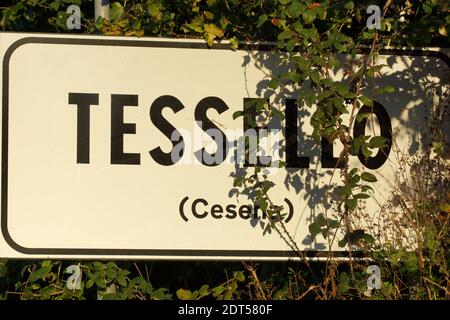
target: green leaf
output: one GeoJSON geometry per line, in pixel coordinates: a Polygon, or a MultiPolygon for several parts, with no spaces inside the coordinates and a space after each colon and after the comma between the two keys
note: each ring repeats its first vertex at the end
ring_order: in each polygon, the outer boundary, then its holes
{"type": "Polygon", "coordinates": [[[361,179],[367,182],[376,182],[377,180],[377,178],[372,174],[367,172],[363,172],[361,175],[361,179]]]}
{"type": "Polygon", "coordinates": [[[96,285],[100,288],[106,288],[106,283],[105,279],[97,278],[94,280],[96,285]]]}
{"type": "Polygon", "coordinates": [[[295,1],[291,3],[287,10],[288,14],[293,18],[298,18],[300,14],[301,14],[305,7],[299,1],[295,0],[295,1]]]}
{"type": "Polygon", "coordinates": [[[339,95],[342,95],[340,96],[345,97],[349,90],[347,85],[341,83],[337,83],[336,88],[337,91],[339,95]]]}
{"type": "Polygon", "coordinates": [[[259,28],[268,20],[268,16],[266,14],[262,14],[264,15],[259,16],[257,26],[259,28]]]}
{"type": "Polygon", "coordinates": [[[318,71],[317,70],[313,70],[311,73],[310,77],[313,82],[317,84],[321,83],[320,82],[320,75],[318,71]]]}
{"type": "Polygon", "coordinates": [[[198,291],[200,296],[204,296],[208,294],[209,285],[205,285],[207,284],[203,285],[202,285],[198,291]]]}
{"type": "Polygon", "coordinates": [[[158,21],[160,21],[162,18],[162,13],[163,5],[160,3],[149,3],[147,7],[147,11],[148,11],[151,17],[158,21]]]}
{"type": "Polygon", "coordinates": [[[42,267],[32,272],[29,279],[30,282],[34,282],[37,280],[45,278],[45,277],[48,273],[49,272],[48,268],[44,267],[42,267]]]}
{"type": "Polygon", "coordinates": [[[60,0],[56,0],[52,2],[49,5],[50,8],[55,11],[58,11],[60,4],[60,0]]]}
{"type": "Polygon", "coordinates": [[[292,58],[293,60],[298,66],[301,71],[304,71],[309,70],[310,66],[310,61],[302,57],[298,56],[292,58]]]}
{"type": "Polygon", "coordinates": [[[86,281],[86,283],[85,288],[87,289],[91,288],[94,284],[94,280],[90,279],[86,281]]]}
{"type": "Polygon", "coordinates": [[[356,115],[356,120],[358,123],[362,121],[363,119],[368,118],[370,118],[368,117],[372,114],[370,113],[358,113],[357,117],[356,115]]]}
{"type": "Polygon", "coordinates": [[[297,21],[292,24],[292,25],[294,29],[296,32],[301,34],[303,32],[303,28],[302,24],[298,21],[297,21]]]}
{"type": "Polygon", "coordinates": [[[104,294],[101,296],[102,300],[117,300],[118,297],[117,296],[115,293],[108,293],[104,294]]]}
{"type": "Polygon", "coordinates": [[[193,294],[190,290],[182,289],[181,288],[176,291],[176,296],[181,300],[193,300],[193,294]]]}
{"type": "Polygon", "coordinates": [[[206,33],[214,35],[215,37],[222,38],[224,35],[224,30],[220,27],[216,25],[211,23],[212,24],[205,24],[204,26],[204,30],[206,33]]]}
{"type": "Polygon", "coordinates": [[[244,282],[245,281],[245,277],[243,273],[240,271],[235,271],[233,275],[236,280],[240,282],[244,282]]]}
{"type": "Polygon", "coordinates": [[[274,89],[276,89],[279,85],[279,80],[275,78],[273,79],[271,79],[268,84],[269,88],[274,89]]]}
{"type": "Polygon", "coordinates": [[[239,45],[239,42],[236,37],[233,37],[229,39],[232,50],[237,50],[239,45]]]}
{"type": "Polygon", "coordinates": [[[110,15],[110,19],[113,23],[117,22],[124,13],[124,9],[121,3],[117,2],[115,2],[111,4],[110,15]]]}
{"type": "Polygon", "coordinates": [[[116,281],[117,279],[118,284],[123,287],[127,287],[127,281],[124,274],[122,273],[118,273],[117,276],[116,281]]]}
{"type": "Polygon", "coordinates": [[[365,144],[362,144],[361,148],[361,152],[365,158],[366,159],[370,158],[372,154],[372,153],[368,148],[367,144],[363,143],[365,144]]]}
{"type": "Polygon", "coordinates": [[[363,240],[370,244],[375,242],[374,238],[369,234],[365,233],[362,237],[362,241],[363,240]]]}
{"type": "Polygon", "coordinates": [[[216,297],[217,297],[225,291],[225,288],[223,286],[220,286],[216,287],[212,289],[213,293],[213,296],[216,297]]]}
{"type": "Polygon", "coordinates": [[[427,14],[431,14],[432,12],[432,6],[431,6],[426,2],[425,1],[422,5],[422,7],[425,13],[427,14]]]}
{"type": "Polygon", "coordinates": [[[295,46],[297,43],[296,39],[290,39],[286,44],[286,49],[288,52],[292,52],[294,50],[295,46]]]}
{"type": "Polygon", "coordinates": [[[346,235],[343,239],[338,242],[338,246],[342,248],[345,247],[346,243],[347,245],[347,240],[346,235]]]}
{"type": "Polygon", "coordinates": [[[392,85],[388,85],[384,87],[383,90],[386,93],[391,93],[395,92],[395,87],[391,86],[392,85]]]}
{"type": "Polygon", "coordinates": [[[347,199],[346,204],[349,210],[354,210],[357,206],[357,199],[353,198],[351,199],[347,199]]]}
{"type": "Polygon", "coordinates": [[[372,148],[383,148],[387,147],[388,143],[388,139],[381,136],[375,136],[377,137],[372,137],[369,142],[369,147],[372,148]]]}
{"type": "Polygon", "coordinates": [[[315,20],[316,16],[316,12],[311,10],[307,10],[302,13],[302,17],[305,22],[305,23],[310,24],[315,20]]]}
{"type": "Polygon", "coordinates": [[[290,30],[288,29],[283,31],[279,34],[278,35],[277,39],[280,40],[284,40],[292,38],[295,34],[290,30]]]}
{"type": "Polygon", "coordinates": [[[214,43],[215,36],[213,34],[209,33],[205,33],[205,35],[204,36],[207,43],[208,47],[212,47],[214,43]]]}
{"type": "Polygon", "coordinates": [[[354,8],[354,4],[353,1],[349,1],[345,3],[344,8],[348,10],[352,10],[354,8]]]}
{"type": "Polygon", "coordinates": [[[264,212],[267,211],[268,205],[268,201],[262,198],[261,200],[260,198],[259,205],[260,209],[264,212]]]}
{"type": "Polygon", "coordinates": [[[359,97],[359,100],[365,105],[371,107],[373,106],[373,102],[372,99],[371,99],[366,96],[363,95],[359,97]]]}
{"type": "Polygon", "coordinates": [[[112,279],[116,278],[117,274],[117,270],[113,268],[108,268],[106,271],[106,276],[111,279],[112,279]]]}
{"type": "Polygon", "coordinates": [[[198,33],[203,33],[204,31],[201,20],[200,22],[194,19],[191,23],[183,25],[182,30],[187,33],[191,30],[198,33]]]}

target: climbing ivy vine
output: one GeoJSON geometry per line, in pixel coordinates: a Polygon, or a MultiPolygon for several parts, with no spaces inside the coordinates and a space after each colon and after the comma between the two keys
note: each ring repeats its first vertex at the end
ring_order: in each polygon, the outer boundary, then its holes
{"type": "MultiPolygon", "coordinates": [[[[365,291],[367,262],[352,260],[352,251],[356,245],[366,250],[369,257],[382,267],[385,281],[378,297],[386,298],[449,298],[449,200],[448,165],[445,159],[447,147],[441,135],[434,135],[432,143],[438,159],[434,167],[445,173],[438,181],[444,186],[441,193],[412,204],[408,209],[418,225],[419,253],[397,248],[377,247],[371,231],[353,227],[353,214],[359,204],[372,196],[372,184],[378,180],[370,170],[350,166],[351,157],[369,158],[378,150],[384,150],[390,141],[382,137],[370,135],[352,136],[354,124],[372,117],[374,95],[391,94],[396,90],[391,86],[376,86],[383,65],[376,63],[382,47],[449,46],[450,9],[447,2],[436,0],[413,1],[385,0],[366,2],[339,0],[310,1],[306,0],[183,0],[111,1],[110,20],[93,19],[93,0],[14,0],[2,5],[0,26],[3,31],[49,32],[182,38],[202,38],[209,47],[220,41],[228,41],[231,50],[237,50],[242,42],[272,41],[282,57],[279,62],[285,72],[271,76],[268,86],[274,93],[285,88],[303,88],[296,101],[297,108],[308,108],[311,113],[312,136],[317,144],[339,142],[343,147],[335,166],[341,182],[336,187],[338,198],[333,217],[321,212],[309,226],[311,239],[319,234],[349,251],[350,261],[339,263],[334,259],[321,264],[308,262],[278,216],[284,214],[282,207],[273,202],[269,195],[273,184],[260,168],[247,171],[245,176],[236,177],[234,187],[251,189],[255,195],[254,201],[273,218],[264,231],[275,229],[298,254],[301,261],[299,269],[291,269],[283,275],[275,276],[276,271],[260,282],[257,268],[247,265],[217,286],[206,284],[195,290],[179,289],[172,295],[164,289],[154,289],[143,276],[129,277],[130,272],[113,263],[90,262],[82,265],[84,275],[82,288],[72,291],[65,289],[62,279],[62,261],[26,264],[18,274],[7,268],[17,264],[4,262],[0,270],[0,278],[15,274],[18,279],[12,292],[21,298],[68,299],[84,298],[93,286],[101,290],[114,284],[116,291],[104,294],[105,298],[130,299],[163,299],[175,297],[182,299],[197,299],[207,296],[226,299],[247,297],[258,298],[346,298],[377,297],[365,291]],[[67,7],[74,4],[81,8],[81,29],[71,30],[67,26],[67,7]],[[369,28],[367,8],[370,4],[377,5],[380,13],[380,29],[369,28]],[[337,68],[345,70],[343,78],[336,82],[332,75],[337,68]],[[367,81],[375,83],[375,94],[367,94],[367,81]],[[247,282],[245,294],[237,289],[247,282]],[[357,112],[365,106],[366,113],[357,112]],[[295,287],[285,285],[294,281],[295,287]]],[[[263,100],[256,102],[256,110],[264,115],[261,126],[282,113],[263,100]]],[[[448,115],[448,92],[442,92],[442,115],[448,115]]],[[[245,116],[245,110],[233,116],[245,116]]]]}

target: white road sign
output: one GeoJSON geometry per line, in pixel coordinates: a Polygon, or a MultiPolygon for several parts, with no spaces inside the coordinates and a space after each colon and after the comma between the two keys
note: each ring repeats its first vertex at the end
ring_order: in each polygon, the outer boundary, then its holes
{"type": "MultiPolygon", "coordinates": [[[[272,53],[272,45],[245,45],[233,52],[226,43],[209,50],[201,40],[140,39],[117,37],[0,33],[2,106],[1,219],[0,257],[15,258],[195,259],[287,259],[297,256],[277,232],[262,232],[270,218],[244,193],[239,193],[233,186],[234,176],[254,168],[243,165],[253,159],[242,158],[242,138],[245,127],[243,118],[232,119],[234,112],[243,110],[246,99],[269,97],[268,74],[275,73],[279,54],[272,53]]],[[[308,237],[308,225],[324,210],[331,210],[327,188],[340,148],[325,144],[320,149],[313,143],[309,121],[312,110],[306,107],[297,111],[295,99],[299,92],[278,92],[273,102],[287,118],[265,130],[252,128],[261,135],[257,160],[268,164],[269,179],[277,185],[269,191],[275,202],[284,207],[286,227],[300,248],[309,250],[308,257],[328,250],[328,242],[319,235],[313,242],[308,237]],[[277,157],[288,164],[288,168],[277,168],[277,157]],[[278,143],[277,136],[287,136],[287,142],[278,143]]],[[[397,169],[394,149],[417,153],[418,131],[432,99],[428,94],[430,87],[440,88],[442,75],[448,70],[448,58],[440,52],[429,50],[383,50],[379,62],[388,64],[379,83],[399,88],[395,94],[377,96],[375,107],[379,134],[396,139],[389,149],[389,159],[380,153],[365,164],[367,170],[381,178],[374,185],[379,200],[389,193],[397,169]]],[[[380,203],[369,199],[365,210],[375,216],[380,209],[380,203]]],[[[356,134],[363,134],[366,127],[359,125],[356,134]]],[[[339,173],[334,173],[332,181],[339,182],[339,173]]],[[[356,160],[355,165],[365,168],[356,160]]]]}

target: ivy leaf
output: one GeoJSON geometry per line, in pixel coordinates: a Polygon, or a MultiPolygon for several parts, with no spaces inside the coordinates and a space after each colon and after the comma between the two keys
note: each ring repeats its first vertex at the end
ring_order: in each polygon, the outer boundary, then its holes
{"type": "Polygon", "coordinates": [[[162,11],[163,7],[161,3],[151,3],[147,5],[147,10],[152,18],[153,18],[157,21],[160,21],[162,18],[162,11]]]}
{"type": "Polygon", "coordinates": [[[179,288],[176,292],[177,297],[181,300],[193,300],[193,293],[189,290],[179,288]]]}
{"type": "Polygon", "coordinates": [[[237,50],[239,45],[239,42],[236,37],[233,37],[229,39],[232,50],[237,50]]]}
{"type": "Polygon", "coordinates": [[[372,137],[369,142],[369,147],[372,148],[383,148],[387,147],[387,145],[388,139],[381,136],[376,136],[378,137],[372,137]]]}
{"type": "Polygon", "coordinates": [[[425,1],[422,5],[422,7],[425,13],[427,14],[431,14],[432,12],[432,6],[430,6],[430,4],[426,2],[425,1]]]}
{"type": "Polygon", "coordinates": [[[294,33],[290,30],[288,29],[283,31],[278,35],[277,39],[280,40],[284,40],[292,38],[294,35],[294,33]]]}
{"type": "Polygon", "coordinates": [[[241,271],[237,271],[233,273],[234,278],[238,281],[240,282],[244,282],[245,281],[245,277],[243,273],[241,271]]]}
{"type": "Polygon", "coordinates": [[[276,89],[279,85],[279,80],[275,78],[273,79],[271,79],[268,84],[269,88],[274,89],[276,89]]]}
{"type": "Polygon", "coordinates": [[[204,30],[206,33],[214,35],[215,37],[222,38],[224,35],[224,30],[220,27],[216,25],[211,23],[212,24],[205,24],[204,26],[204,30]]]}
{"type": "Polygon", "coordinates": [[[347,206],[349,210],[354,210],[357,206],[357,199],[353,198],[351,199],[347,199],[346,203],[346,207],[347,206]]]}
{"type": "Polygon", "coordinates": [[[291,59],[298,65],[298,66],[301,71],[304,71],[309,70],[310,66],[310,62],[306,59],[302,57],[298,56],[296,56],[291,59]]]}
{"type": "Polygon", "coordinates": [[[367,172],[363,172],[361,175],[361,179],[364,181],[369,182],[376,182],[377,180],[377,178],[372,174],[367,172]]]}
{"type": "Polygon", "coordinates": [[[208,47],[212,47],[214,43],[215,36],[213,34],[209,33],[205,33],[205,39],[207,43],[208,47]]]}
{"type": "Polygon", "coordinates": [[[320,75],[318,71],[316,70],[312,71],[312,72],[310,76],[311,80],[317,84],[319,84],[320,80],[320,75]]]}
{"type": "Polygon", "coordinates": [[[360,113],[356,116],[356,120],[358,123],[362,121],[364,118],[368,118],[371,114],[372,113],[360,113]]]}
{"type": "Polygon", "coordinates": [[[56,0],[52,2],[49,5],[49,7],[55,11],[58,11],[60,4],[60,0],[56,0]]]}
{"type": "Polygon", "coordinates": [[[268,20],[268,16],[266,14],[262,14],[264,15],[259,16],[257,26],[259,28],[268,20]]]}
{"type": "Polygon", "coordinates": [[[220,286],[216,287],[212,289],[213,293],[213,296],[216,297],[217,297],[225,291],[225,288],[223,286],[220,286]]]}
{"type": "Polygon", "coordinates": [[[44,279],[45,277],[48,273],[48,268],[44,267],[42,267],[37,270],[32,272],[29,279],[30,282],[34,282],[39,279],[44,279]]]}
{"type": "Polygon", "coordinates": [[[349,90],[347,86],[341,83],[339,83],[336,85],[336,89],[339,95],[343,97],[345,97],[349,90]]]}
{"type": "Polygon", "coordinates": [[[298,18],[301,13],[304,9],[305,7],[299,1],[295,1],[291,3],[292,4],[288,7],[287,11],[289,15],[293,18],[298,18]]]}
{"type": "Polygon", "coordinates": [[[353,1],[349,1],[345,3],[344,8],[348,10],[352,10],[354,8],[354,4],[353,1]]]}
{"type": "Polygon", "coordinates": [[[315,20],[316,16],[316,15],[315,11],[309,10],[302,12],[302,17],[305,22],[305,23],[310,24],[315,20]]]}
{"type": "Polygon", "coordinates": [[[364,142],[361,146],[361,152],[363,155],[365,159],[367,159],[371,157],[372,155],[372,151],[370,150],[369,149],[367,144],[365,143],[364,142]]]}
{"type": "Polygon", "coordinates": [[[383,90],[385,93],[391,93],[395,92],[395,88],[393,86],[389,85],[388,85],[384,87],[383,90]]]}
{"type": "Polygon", "coordinates": [[[289,52],[292,52],[294,50],[295,46],[297,43],[296,39],[291,39],[287,42],[286,46],[286,50],[289,52]]]}
{"type": "Polygon", "coordinates": [[[110,19],[113,23],[117,22],[124,13],[124,9],[122,5],[118,2],[113,2],[115,3],[112,3],[110,11],[110,19]]]}
{"type": "Polygon", "coordinates": [[[371,107],[373,106],[373,102],[372,99],[371,99],[366,96],[363,95],[359,97],[359,100],[365,105],[371,107]]]}
{"type": "Polygon", "coordinates": [[[127,282],[124,274],[122,273],[120,273],[118,274],[116,279],[119,285],[123,287],[127,287],[127,282]]]}

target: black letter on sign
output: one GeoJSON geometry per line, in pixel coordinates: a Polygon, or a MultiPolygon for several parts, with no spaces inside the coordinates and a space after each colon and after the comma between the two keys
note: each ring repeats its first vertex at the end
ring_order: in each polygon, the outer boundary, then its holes
{"type": "MultiPolygon", "coordinates": [[[[377,169],[381,167],[386,161],[389,155],[391,149],[392,143],[392,128],[390,119],[389,115],[383,106],[374,100],[373,111],[371,107],[365,105],[359,109],[358,114],[369,113],[374,113],[377,117],[380,128],[381,136],[388,140],[387,145],[385,148],[379,150],[375,157],[371,157],[366,160],[361,151],[358,156],[358,157],[362,164],[366,167],[370,169],[377,169]]],[[[365,135],[365,131],[367,120],[367,118],[363,118],[360,122],[355,121],[353,133],[354,138],[365,135]]]]}
{"type": "Polygon", "coordinates": [[[112,94],[111,97],[111,164],[140,164],[140,153],[123,153],[123,134],[136,134],[136,128],[135,124],[127,123],[123,122],[124,115],[123,117],[124,106],[138,106],[138,95],[126,95],[112,94]]]}
{"type": "Polygon", "coordinates": [[[226,159],[228,152],[228,141],[225,135],[212,121],[207,118],[207,113],[208,109],[215,109],[220,114],[229,109],[227,105],[220,98],[211,96],[203,99],[197,104],[195,111],[195,120],[208,135],[214,139],[217,145],[217,150],[215,154],[210,154],[203,148],[195,152],[196,157],[203,165],[210,166],[216,166],[222,163],[226,159]],[[217,137],[217,135],[211,133],[211,131],[219,134],[221,138],[217,137]]]}
{"type": "Polygon", "coordinates": [[[90,153],[90,105],[98,105],[99,101],[99,95],[91,93],[69,93],[69,104],[77,104],[77,163],[89,163],[90,153]]]}
{"type": "Polygon", "coordinates": [[[321,158],[322,168],[344,168],[344,163],[343,161],[339,161],[339,158],[333,156],[333,143],[329,143],[327,138],[322,136],[321,141],[321,147],[322,151],[321,158]]]}
{"type": "Polygon", "coordinates": [[[254,167],[255,165],[259,167],[268,167],[272,161],[272,156],[257,156],[253,152],[257,153],[259,149],[259,138],[261,129],[267,129],[267,125],[263,127],[255,125],[255,123],[257,118],[256,105],[261,102],[261,98],[244,98],[244,110],[243,123],[245,144],[244,145],[244,150],[245,158],[244,167],[254,167]],[[255,136],[256,146],[253,146],[253,148],[249,148],[251,142],[250,137],[255,136]],[[252,158],[256,157],[256,161],[251,161],[257,163],[250,163],[250,155],[252,158]]]}
{"type": "Polygon", "coordinates": [[[285,112],[286,124],[286,163],[288,168],[309,168],[309,157],[298,157],[298,121],[297,106],[296,99],[286,99],[286,108],[285,112]]]}
{"type": "MultiPolygon", "coordinates": [[[[162,110],[167,107],[171,109],[175,114],[184,108],[183,104],[176,98],[172,96],[168,95],[164,95],[157,98],[152,104],[150,108],[150,117],[153,124],[167,137],[171,140],[173,146],[178,145],[176,144],[181,143],[182,149],[179,155],[177,155],[180,159],[184,152],[184,142],[183,138],[179,132],[162,116],[162,110]],[[179,141],[174,141],[171,139],[173,134],[175,135],[175,131],[179,141]]],[[[149,152],[151,156],[155,161],[161,165],[168,166],[173,165],[177,162],[172,160],[172,152],[164,153],[159,146],[149,152]]]]}

